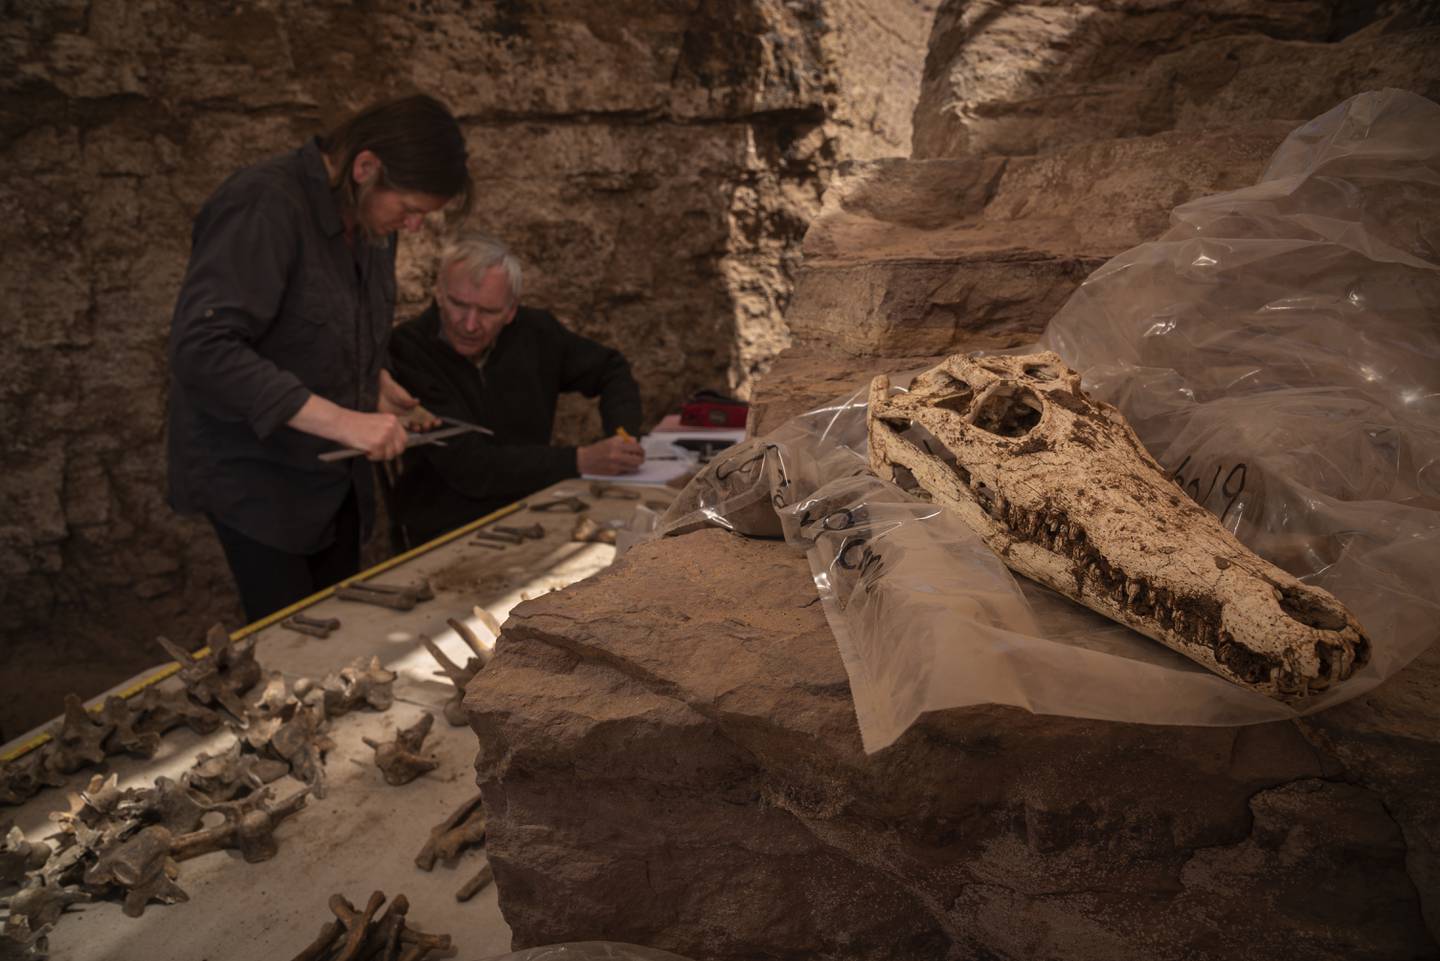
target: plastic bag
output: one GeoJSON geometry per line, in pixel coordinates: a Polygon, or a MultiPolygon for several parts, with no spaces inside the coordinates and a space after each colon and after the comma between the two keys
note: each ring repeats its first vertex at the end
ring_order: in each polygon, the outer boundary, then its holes
{"type": "Polygon", "coordinates": [[[1440,566],[1440,227],[1440,107],[1415,95],[1386,91],[1357,96],[1294,132],[1281,146],[1258,185],[1177,207],[1167,234],[1115,258],[1091,276],[1054,319],[1037,349],[1053,349],[1084,375],[1086,391],[1121,408],[1151,452],[1187,491],[1259,555],[1339,597],[1372,638],[1372,660],[1351,679],[1298,710],[1217,677],[1172,651],[1009,572],[964,525],[867,474],[863,392],[795,419],[770,435],[730,451],[692,482],[660,524],[665,534],[714,523],[748,535],[781,536],[805,551],[846,665],[866,751],[888,746],[924,711],[986,703],[1012,704],[1035,712],[1151,724],[1225,725],[1277,720],[1323,708],[1370,690],[1433,642],[1440,619],[1434,573],[1440,566]]]}

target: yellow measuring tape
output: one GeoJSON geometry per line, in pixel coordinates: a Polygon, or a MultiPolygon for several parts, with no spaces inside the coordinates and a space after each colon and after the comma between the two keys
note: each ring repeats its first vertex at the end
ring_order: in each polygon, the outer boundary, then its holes
{"type": "MultiPolygon", "coordinates": [[[[360,582],[385,572],[523,508],[526,502],[521,501],[506,506],[408,551],[398,555],[241,628],[229,635],[232,641],[237,641],[266,628],[332,595],[336,589],[360,582]]],[[[128,700],[148,688],[176,674],[180,669],[179,662],[171,662],[116,694],[128,700]]],[[[13,761],[48,743],[52,738],[49,732],[43,732],[0,756],[0,762],[13,761]]],[[[194,652],[193,657],[202,658],[211,654],[209,646],[205,646],[194,652]]],[[[98,714],[103,708],[103,703],[89,706],[89,712],[98,714]]]]}

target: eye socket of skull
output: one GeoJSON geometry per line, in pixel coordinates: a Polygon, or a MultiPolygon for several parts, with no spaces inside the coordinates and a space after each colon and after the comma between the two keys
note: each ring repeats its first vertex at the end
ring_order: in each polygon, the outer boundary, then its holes
{"type": "Polygon", "coordinates": [[[975,410],[973,425],[992,434],[1011,438],[1024,436],[1040,421],[1044,404],[1037,393],[1027,388],[1007,384],[996,388],[983,399],[975,410]]]}
{"type": "Polygon", "coordinates": [[[962,415],[968,412],[974,397],[973,391],[967,390],[960,392],[955,392],[939,398],[931,402],[932,406],[962,415]]]}
{"type": "Polygon", "coordinates": [[[971,384],[943,369],[937,369],[920,374],[912,384],[911,393],[923,394],[936,399],[927,401],[930,406],[947,410],[960,415],[966,414],[975,395],[975,389],[971,384]]]}

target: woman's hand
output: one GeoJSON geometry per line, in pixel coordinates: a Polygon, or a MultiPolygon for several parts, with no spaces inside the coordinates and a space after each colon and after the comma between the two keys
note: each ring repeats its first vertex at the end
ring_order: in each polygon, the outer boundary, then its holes
{"type": "Polygon", "coordinates": [[[366,413],[345,408],[317,395],[311,395],[299,411],[287,422],[289,426],[301,431],[333,441],[345,447],[364,451],[369,460],[389,460],[401,454],[406,448],[408,436],[398,417],[391,413],[366,413]]]}

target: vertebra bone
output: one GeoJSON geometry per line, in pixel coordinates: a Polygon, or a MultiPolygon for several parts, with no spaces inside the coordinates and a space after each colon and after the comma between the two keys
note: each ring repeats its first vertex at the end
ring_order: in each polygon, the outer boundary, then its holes
{"type": "Polygon", "coordinates": [[[1353,615],[1328,592],[1303,583],[1249,551],[1212,515],[1187,498],[1146,450],[1117,409],[1087,397],[1080,389],[1080,377],[1051,352],[1020,356],[954,356],[915,378],[909,392],[890,397],[888,377],[872,380],[868,416],[871,466],[879,476],[956,511],[1013,570],[1168,646],[1230,680],[1287,702],[1306,698],[1345,680],[1369,659],[1369,642],[1353,615]]]}

